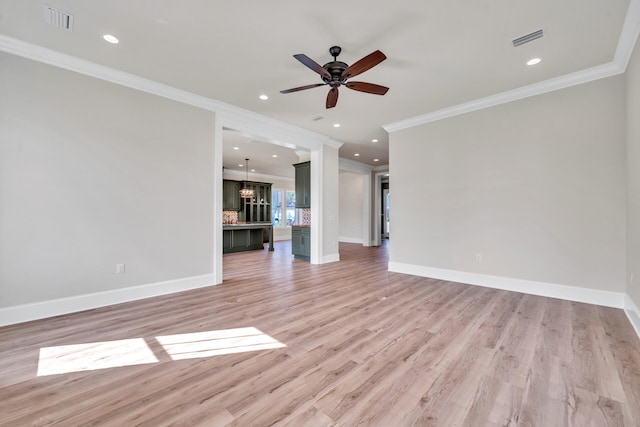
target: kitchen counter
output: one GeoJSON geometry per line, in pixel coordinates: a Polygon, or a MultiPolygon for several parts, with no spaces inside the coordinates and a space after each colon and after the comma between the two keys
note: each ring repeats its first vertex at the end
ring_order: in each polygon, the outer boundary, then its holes
{"type": "Polygon", "coordinates": [[[263,242],[263,230],[267,230],[269,241],[269,251],[274,251],[273,240],[273,227],[271,223],[237,223],[235,224],[223,224],[223,253],[235,252],[259,249],[264,249],[263,242]]]}
{"type": "Polygon", "coordinates": [[[233,224],[223,224],[223,229],[227,228],[230,229],[234,228],[235,229],[239,229],[246,228],[244,229],[259,228],[265,228],[272,227],[272,224],[268,223],[235,223],[233,224]]]}

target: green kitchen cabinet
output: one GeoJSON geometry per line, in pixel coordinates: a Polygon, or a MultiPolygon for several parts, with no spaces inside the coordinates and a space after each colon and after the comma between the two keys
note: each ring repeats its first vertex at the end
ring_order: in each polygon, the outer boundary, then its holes
{"type": "Polygon", "coordinates": [[[293,225],[292,228],[292,253],[295,258],[310,260],[310,227],[306,226],[297,226],[293,225]]]}
{"type": "Polygon", "coordinates": [[[266,232],[269,251],[274,251],[273,240],[273,228],[271,224],[263,223],[265,224],[243,224],[223,225],[223,253],[228,253],[253,250],[260,250],[264,249],[264,236],[266,232]]]}
{"type": "Polygon", "coordinates": [[[302,163],[294,164],[295,170],[295,187],[296,201],[295,208],[311,208],[311,190],[310,186],[311,176],[310,162],[304,162],[302,163]]]}
{"type": "Polygon", "coordinates": [[[242,188],[250,189],[254,191],[254,197],[240,200],[240,206],[239,221],[249,223],[271,223],[271,218],[272,212],[271,208],[272,190],[272,184],[268,183],[248,181],[242,181],[242,188]]]}
{"type": "Polygon", "coordinates": [[[242,182],[238,181],[230,180],[223,180],[223,210],[228,211],[239,211],[241,208],[241,201],[239,192],[242,187],[242,182]]]}

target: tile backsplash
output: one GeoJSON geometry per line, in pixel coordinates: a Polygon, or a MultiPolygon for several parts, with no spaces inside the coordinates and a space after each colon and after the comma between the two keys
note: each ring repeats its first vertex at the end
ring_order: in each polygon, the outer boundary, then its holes
{"type": "Polygon", "coordinates": [[[298,209],[298,224],[303,225],[311,225],[311,209],[309,208],[298,209]]]}
{"type": "Polygon", "coordinates": [[[238,212],[236,211],[223,211],[223,224],[234,224],[238,222],[238,212]]]}

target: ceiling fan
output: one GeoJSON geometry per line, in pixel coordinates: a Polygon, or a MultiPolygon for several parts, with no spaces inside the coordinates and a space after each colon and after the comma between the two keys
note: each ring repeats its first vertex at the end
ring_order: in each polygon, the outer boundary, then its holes
{"type": "Polygon", "coordinates": [[[350,89],[371,94],[385,95],[390,88],[383,86],[366,82],[346,81],[350,78],[360,74],[370,69],[386,59],[386,57],[381,51],[377,50],[361,59],[350,66],[343,62],[337,60],[337,56],[341,53],[341,48],[338,46],[333,46],[329,50],[331,56],[335,59],[321,66],[313,60],[303,54],[297,54],[292,56],[306,66],[320,75],[324,83],[313,84],[280,91],[283,94],[329,85],[330,89],[326,101],[326,108],[332,108],[336,106],[338,98],[338,90],[340,86],[344,86],[350,89]]]}

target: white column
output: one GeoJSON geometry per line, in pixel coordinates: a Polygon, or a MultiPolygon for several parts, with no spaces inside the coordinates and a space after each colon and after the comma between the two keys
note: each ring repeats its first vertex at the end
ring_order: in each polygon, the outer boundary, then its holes
{"type": "Polygon", "coordinates": [[[213,140],[214,148],[214,156],[213,160],[214,174],[214,209],[213,222],[214,220],[213,251],[214,256],[213,265],[214,275],[216,284],[222,283],[223,279],[223,254],[222,250],[223,244],[222,218],[223,202],[222,186],[223,176],[223,168],[222,125],[218,115],[214,113],[214,136],[213,140]]]}
{"type": "Polygon", "coordinates": [[[313,265],[339,261],[338,237],[339,233],[338,211],[339,207],[339,182],[338,149],[327,146],[311,151],[311,254],[310,261],[313,265]]]}

